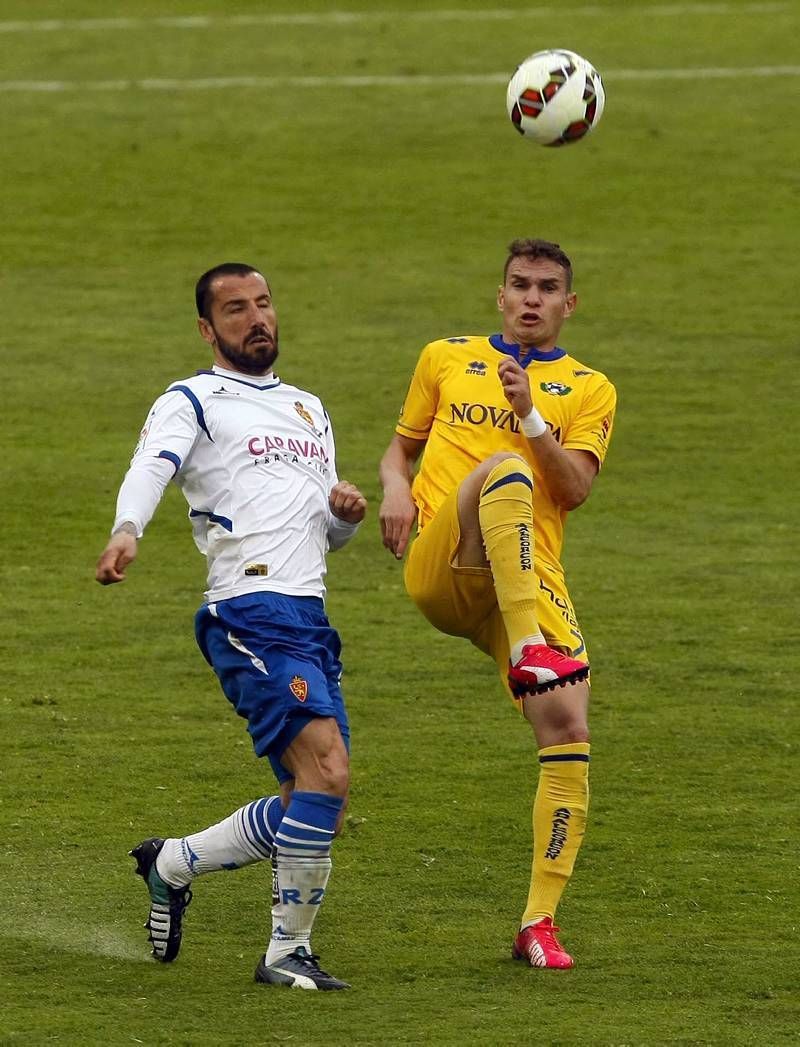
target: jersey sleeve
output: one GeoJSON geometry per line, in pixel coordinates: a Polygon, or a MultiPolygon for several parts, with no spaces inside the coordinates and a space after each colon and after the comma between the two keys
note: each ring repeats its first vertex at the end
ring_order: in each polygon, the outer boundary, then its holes
{"type": "MultiPolygon", "coordinates": [[[[354,536],[360,525],[349,523],[339,518],[329,509],[327,534],[328,540],[328,548],[334,551],[342,547],[354,536]]],[[[326,452],[328,456],[329,477],[328,488],[328,494],[338,482],[335,459],[335,445],[332,426],[329,416],[325,411],[325,418],[326,426],[325,430],[326,452]]]]}
{"type": "Polygon", "coordinates": [[[432,343],[423,349],[412,377],[396,428],[397,434],[418,440],[426,440],[430,432],[438,405],[438,393],[432,347],[432,343]]]}
{"type": "Polygon", "coordinates": [[[192,402],[182,392],[168,390],[154,404],[145,422],[129,468],[118,493],[116,514],[112,531],[125,521],[135,524],[139,538],[153,515],[168,483],[186,460],[200,432],[198,415],[192,402]]]}
{"type": "Polygon", "coordinates": [[[146,420],[133,456],[132,466],[138,459],[156,457],[166,459],[172,463],[175,473],[179,470],[190,452],[202,430],[207,431],[199,403],[190,390],[182,387],[178,389],[168,389],[154,404],[146,420]]]}
{"type": "Polygon", "coordinates": [[[616,404],[616,391],[613,385],[603,376],[601,381],[588,391],[579,411],[565,432],[563,442],[563,447],[586,450],[593,453],[602,467],[612,434],[616,404]]]}

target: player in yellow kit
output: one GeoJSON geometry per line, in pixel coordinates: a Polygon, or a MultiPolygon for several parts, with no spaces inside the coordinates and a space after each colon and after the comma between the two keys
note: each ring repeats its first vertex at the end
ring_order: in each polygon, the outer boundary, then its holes
{"type": "Polygon", "coordinates": [[[402,559],[415,519],[419,527],[404,568],[407,591],[429,621],[441,631],[466,638],[494,658],[511,693],[536,734],[540,771],[533,811],[533,863],[529,896],[512,954],[536,967],[570,968],[574,962],[558,941],[553,920],[559,899],[571,875],[585,829],[588,803],[588,664],[586,650],[565,583],[560,559],[566,515],[585,501],[606,454],[616,403],[615,389],[603,374],[578,362],[557,345],[561,328],[576,306],[571,264],[559,245],[537,239],[512,242],[497,300],[502,317],[501,334],[448,338],[430,343],[421,352],[395,434],[380,464],[384,495],[380,516],[384,545],[402,559]]]}

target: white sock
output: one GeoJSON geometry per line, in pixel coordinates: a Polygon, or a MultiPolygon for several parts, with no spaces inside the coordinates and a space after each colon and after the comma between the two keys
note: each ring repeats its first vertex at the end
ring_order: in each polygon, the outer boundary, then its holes
{"type": "Polygon", "coordinates": [[[275,835],[276,855],[273,864],[276,880],[276,890],[272,908],[272,931],[264,962],[271,964],[302,946],[309,950],[312,925],[324,897],[331,870],[330,851],[338,815],[343,805],[343,799],[321,793],[296,790],[275,835]]]}
{"type": "Polygon", "coordinates": [[[201,831],[182,838],[167,839],[156,861],[157,872],[166,883],[173,887],[181,887],[192,881],[195,876],[214,871],[235,869],[270,858],[274,843],[274,834],[270,824],[277,825],[283,814],[278,795],[257,800],[244,806],[225,819],[201,831]]]}
{"type": "Polygon", "coordinates": [[[325,892],[332,865],[330,857],[315,857],[291,858],[279,854],[276,865],[277,889],[277,898],[272,908],[273,928],[266,952],[265,963],[271,964],[303,945],[310,953],[310,938],[312,925],[325,892]]]}

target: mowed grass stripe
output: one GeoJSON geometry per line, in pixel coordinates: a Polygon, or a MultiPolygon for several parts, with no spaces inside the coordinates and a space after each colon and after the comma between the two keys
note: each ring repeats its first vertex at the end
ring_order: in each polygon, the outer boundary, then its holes
{"type": "MultiPolygon", "coordinates": [[[[505,9],[392,11],[332,11],[213,16],[207,15],[65,19],[13,20],[0,21],[0,33],[84,31],[117,31],[158,28],[195,30],[208,28],[272,26],[357,24],[393,20],[408,22],[487,21],[506,21],[533,16],[534,12],[521,9],[505,9]]],[[[537,8],[534,15],[538,20],[547,16],[572,17],[613,16],[632,15],[648,18],[663,17],[683,17],[697,15],[774,14],[788,10],[793,6],[785,2],[771,2],[738,4],[721,2],[700,4],[666,4],[638,10],[627,7],[616,8],[599,5],[583,5],[570,8],[555,7],[537,8]]]]}
{"type": "MultiPolygon", "coordinates": [[[[70,80],[18,80],[0,81],[0,92],[58,93],[63,92],[105,92],[135,90],[152,91],[186,91],[237,88],[269,89],[282,87],[299,88],[339,87],[343,88],[489,85],[507,83],[509,73],[489,74],[411,75],[280,76],[274,77],[243,76],[195,78],[153,78],[86,81],[70,80]]],[[[781,66],[641,69],[627,69],[611,70],[603,74],[604,81],[638,81],[759,78],[781,76],[800,77],[800,65],[779,65],[781,66]]]]}

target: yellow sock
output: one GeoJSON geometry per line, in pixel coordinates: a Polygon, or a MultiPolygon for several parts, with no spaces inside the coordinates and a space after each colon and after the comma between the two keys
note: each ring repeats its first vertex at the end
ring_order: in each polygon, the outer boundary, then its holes
{"type": "Polygon", "coordinates": [[[530,888],[527,905],[521,923],[523,927],[544,917],[553,917],[564,889],[571,876],[586,827],[589,794],[588,779],[590,743],[573,743],[539,749],[540,775],[533,811],[534,852],[530,888]]]}
{"type": "Polygon", "coordinates": [[[536,596],[538,585],[533,562],[534,549],[532,500],[533,482],[531,469],[523,459],[510,458],[504,460],[490,471],[481,490],[479,502],[479,518],[484,545],[491,569],[499,608],[508,636],[509,646],[512,652],[526,639],[536,637],[542,642],[536,616],[536,596]]]}

